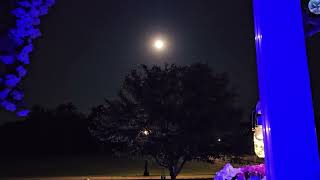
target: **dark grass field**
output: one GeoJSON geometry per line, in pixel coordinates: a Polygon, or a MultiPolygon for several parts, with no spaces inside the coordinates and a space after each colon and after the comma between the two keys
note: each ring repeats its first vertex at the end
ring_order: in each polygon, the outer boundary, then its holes
{"type": "MultiPolygon", "coordinates": [[[[0,162],[0,179],[7,179],[15,177],[19,179],[28,177],[34,180],[37,177],[41,179],[81,179],[85,177],[96,177],[89,179],[125,179],[132,178],[137,179],[143,175],[144,165],[144,159],[140,158],[124,159],[101,156],[76,156],[72,157],[59,157],[25,158],[3,158],[0,162]]],[[[200,179],[207,179],[215,174],[215,172],[222,168],[224,163],[211,164],[200,162],[191,162],[187,163],[180,174],[180,178],[187,179],[200,179]]],[[[161,167],[157,166],[155,162],[149,161],[150,178],[155,179],[160,179],[161,174],[169,175],[169,173],[161,167]]]]}

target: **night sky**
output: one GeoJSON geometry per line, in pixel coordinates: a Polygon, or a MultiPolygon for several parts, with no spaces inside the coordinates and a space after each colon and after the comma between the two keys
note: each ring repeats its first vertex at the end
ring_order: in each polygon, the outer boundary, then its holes
{"type": "MultiPolygon", "coordinates": [[[[114,98],[124,77],[132,68],[136,68],[141,63],[150,65],[154,64],[161,65],[165,63],[173,63],[181,65],[186,65],[195,62],[201,62],[208,63],[216,72],[229,72],[232,85],[239,94],[238,104],[246,110],[242,120],[249,120],[251,107],[253,108],[257,100],[257,84],[252,9],[251,0],[239,1],[186,0],[85,0],[59,0],[47,16],[42,18],[41,29],[43,33],[43,37],[36,41],[35,50],[31,58],[30,72],[24,83],[28,106],[39,104],[48,107],[53,107],[60,103],[73,102],[81,111],[86,112],[93,106],[103,103],[105,98],[114,98]],[[169,43],[168,50],[159,56],[150,50],[150,40],[158,35],[165,37],[169,43]]],[[[15,119],[14,115],[8,113],[0,112],[0,123],[15,119]]]]}

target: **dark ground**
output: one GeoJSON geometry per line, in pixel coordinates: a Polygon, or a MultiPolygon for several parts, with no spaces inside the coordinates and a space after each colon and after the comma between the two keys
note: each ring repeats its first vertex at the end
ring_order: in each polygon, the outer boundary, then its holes
{"type": "MultiPolygon", "coordinates": [[[[29,177],[33,180],[37,177],[44,179],[43,177],[49,177],[56,179],[76,179],[81,177],[94,176],[104,179],[121,177],[125,179],[128,177],[133,177],[137,178],[143,175],[144,165],[144,159],[142,158],[122,159],[99,156],[84,156],[64,157],[58,156],[56,157],[47,157],[37,158],[33,157],[27,158],[19,158],[19,160],[15,160],[14,158],[3,158],[0,162],[0,180],[16,177],[29,177]]],[[[186,164],[180,175],[190,177],[201,177],[205,178],[212,177],[214,173],[220,169],[224,163],[218,163],[214,165],[200,162],[192,162],[186,164]]],[[[163,174],[168,175],[169,173],[158,166],[153,162],[149,160],[149,169],[151,177],[160,179],[160,175],[163,174]]]]}

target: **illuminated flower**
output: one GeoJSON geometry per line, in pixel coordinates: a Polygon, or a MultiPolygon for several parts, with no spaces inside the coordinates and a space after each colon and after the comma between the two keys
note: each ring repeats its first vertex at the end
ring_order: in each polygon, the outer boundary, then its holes
{"type": "Polygon", "coordinates": [[[237,174],[241,173],[240,169],[238,168],[233,168],[233,166],[229,163],[224,166],[224,167],[221,171],[217,172],[214,178],[214,180],[232,180],[233,177],[237,176],[237,174]]]}
{"type": "Polygon", "coordinates": [[[264,164],[261,164],[259,165],[245,166],[241,168],[241,171],[245,173],[250,173],[248,174],[263,176],[261,177],[265,176],[265,168],[264,164]]]}
{"type": "Polygon", "coordinates": [[[265,168],[264,164],[258,165],[246,166],[239,168],[233,168],[231,164],[230,165],[229,163],[225,165],[223,169],[216,173],[214,180],[234,180],[232,179],[240,180],[244,180],[246,179],[245,174],[249,175],[249,180],[259,180],[263,179],[265,180],[265,168]]]}

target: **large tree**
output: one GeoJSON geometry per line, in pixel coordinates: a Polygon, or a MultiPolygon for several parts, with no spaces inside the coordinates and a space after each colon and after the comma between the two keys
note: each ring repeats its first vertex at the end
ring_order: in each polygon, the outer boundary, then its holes
{"type": "Polygon", "coordinates": [[[208,156],[216,156],[230,151],[229,145],[227,137],[231,126],[237,124],[240,119],[240,111],[235,107],[234,102],[236,97],[234,92],[230,87],[226,74],[214,73],[207,64],[198,64],[187,66],[165,65],[164,67],[154,66],[150,68],[144,65],[137,69],[132,70],[130,74],[126,76],[117,99],[111,100],[106,100],[106,104],[93,108],[90,118],[92,122],[91,131],[101,142],[110,142],[115,143],[118,151],[132,152],[150,156],[161,166],[167,168],[170,173],[171,179],[175,179],[182,169],[185,163],[194,159],[203,160],[208,160],[208,156]]]}

